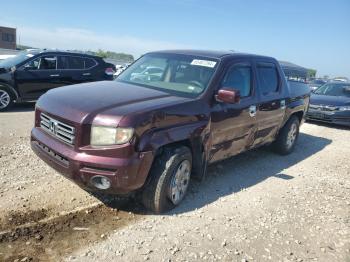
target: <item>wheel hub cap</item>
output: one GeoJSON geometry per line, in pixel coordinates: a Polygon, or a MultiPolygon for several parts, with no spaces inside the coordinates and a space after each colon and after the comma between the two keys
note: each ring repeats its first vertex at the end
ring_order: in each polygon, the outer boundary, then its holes
{"type": "Polygon", "coordinates": [[[296,139],[297,133],[297,128],[296,124],[293,124],[290,129],[287,136],[287,144],[288,148],[292,147],[296,139]]]}
{"type": "Polygon", "coordinates": [[[1,108],[5,108],[9,105],[10,101],[10,96],[6,91],[2,90],[0,90],[0,108],[3,109],[1,108]]]}
{"type": "Polygon", "coordinates": [[[175,206],[176,205],[182,200],[185,195],[188,188],[190,177],[191,169],[191,165],[189,161],[185,160],[180,163],[171,180],[168,196],[175,206]]]}

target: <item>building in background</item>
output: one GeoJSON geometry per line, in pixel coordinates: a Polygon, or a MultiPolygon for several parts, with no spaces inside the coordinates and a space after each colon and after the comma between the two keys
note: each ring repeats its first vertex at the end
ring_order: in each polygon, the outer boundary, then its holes
{"type": "Polygon", "coordinates": [[[16,49],[16,28],[14,28],[4,27],[0,26],[0,48],[9,49],[16,49]]]}

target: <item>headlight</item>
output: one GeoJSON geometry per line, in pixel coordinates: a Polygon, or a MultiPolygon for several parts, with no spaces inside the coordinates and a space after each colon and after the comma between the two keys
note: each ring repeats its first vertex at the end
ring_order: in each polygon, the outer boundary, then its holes
{"type": "Polygon", "coordinates": [[[350,106],[340,106],[339,109],[339,111],[350,111],[350,106]]]}
{"type": "Polygon", "coordinates": [[[91,133],[91,137],[90,144],[95,146],[112,145],[124,144],[128,142],[129,142],[132,137],[134,132],[133,128],[117,128],[101,126],[92,126],[91,133]]]}

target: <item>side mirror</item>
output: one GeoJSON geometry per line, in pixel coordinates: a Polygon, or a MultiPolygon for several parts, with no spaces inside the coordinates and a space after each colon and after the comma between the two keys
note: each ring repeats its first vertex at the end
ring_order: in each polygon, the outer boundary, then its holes
{"type": "Polygon", "coordinates": [[[240,99],[240,91],[238,90],[226,88],[223,88],[219,90],[217,95],[215,97],[218,102],[231,103],[229,104],[239,103],[240,99]]]}

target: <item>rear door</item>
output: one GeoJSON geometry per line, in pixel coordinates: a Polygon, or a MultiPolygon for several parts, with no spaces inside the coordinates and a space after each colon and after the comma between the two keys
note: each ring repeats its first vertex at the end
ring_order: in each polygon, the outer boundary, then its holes
{"type": "Polygon", "coordinates": [[[251,63],[246,61],[240,62],[238,61],[230,64],[223,78],[219,88],[231,88],[240,91],[241,99],[239,103],[231,104],[219,102],[214,102],[211,114],[212,146],[210,162],[213,162],[235,155],[250,148],[253,144],[256,130],[256,113],[257,95],[255,89],[255,82],[251,63]]]}
{"type": "Polygon", "coordinates": [[[84,57],[84,71],[82,75],[85,82],[86,81],[96,81],[103,80],[103,77],[100,76],[105,74],[105,69],[100,66],[98,60],[97,62],[94,58],[88,57],[84,57]]]}
{"type": "Polygon", "coordinates": [[[61,70],[62,81],[67,85],[72,84],[76,84],[86,82],[96,81],[97,76],[94,70],[97,64],[94,59],[76,55],[60,55],[58,59],[58,66],[61,70]]]}
{"type": "Polygon", "coordinates": [[[50,89],[61,86],[60,75],[60,70],[57,69],[57,55],[43,55],[29,61],[29,62],[22,66],[15,72],[15,76],[18,89],[21,95],[25,99],[36,99],[50,89]]]}
{"type": "Polygon", "coordinates": [[[258,128],[255,139],[254,145],[257,146],[273,141],[283,120],[285,112],[285,99],[282,99],[283,95],[283,84],[277,66],[273,61],[269,61],[260,60],[256,62],[257,88],[260,97],[257,109],[257,120],[258,128]]]}

